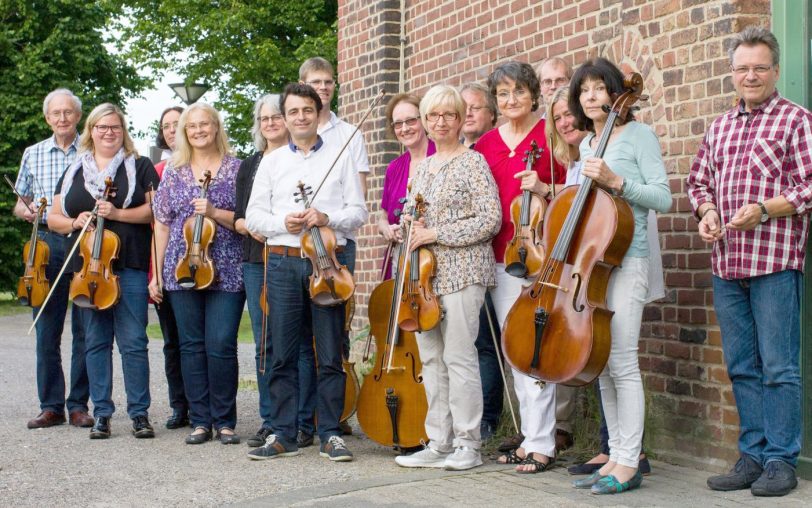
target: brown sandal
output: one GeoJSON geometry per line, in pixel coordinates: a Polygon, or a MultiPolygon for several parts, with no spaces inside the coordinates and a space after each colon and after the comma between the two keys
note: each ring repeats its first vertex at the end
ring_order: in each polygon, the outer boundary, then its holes
{"type": "Polygon", "coordinates": [[[504,439],[498,447],[498,451],[503,452],[508,452],[515,449],[519,448],[524,440],[523,434],[519,433],[504,439]]]}
{"type": "Polygon", "coordinates": [[[506,452],[497,458],[497,463],[502,464],[521,464],[527,458],[519,456],[516,452],[516,449],[514,449],[506,452]],[[504,459],[504,461],[501,460],[504,459]]]}

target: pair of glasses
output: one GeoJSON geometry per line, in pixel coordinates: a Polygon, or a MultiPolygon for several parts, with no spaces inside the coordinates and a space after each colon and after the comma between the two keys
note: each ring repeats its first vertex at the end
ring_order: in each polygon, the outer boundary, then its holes
{"type": "Polygon", "coordinates": [[[426,115],[427,120],[433,123],[439,121],[440,118],[442,118],[448,123],[454,121],[458,119],[458,114],[455,112],[447,112],[443,113],[431,112],[426,115]]]}
{"type": "Polygon", "coordinates": [[[101,134],[106,134],[108,131],[114,133],[112,134],[117,134],[122,132],[123,128],[121,125],[110,125],[98,124],[93,127],[101,134]]]}
{"type": "Polygon", "coordinates": [[[212,122],[208,121],[202,121],[204,122],[186,124],[185,129],[188,131],[200,130],[204,130],[208,128],[212,125],[212,122]]]}
{"type": "Polygon", "coordinates": [[[273,114],[275,115],[265,116],[261,116],[257,118],[260,123],[265,124],[271,122],[277,123],[283,121],[283,115],[279,114],[273,114]]]}
{"type": "Polygon", "coordinates": [[[756,74],[761,75],[765,74],[772,70],[773,66],[771,65],[758,65],[753,67],[747,66],[742,66],[730,67],[733,73],[741,76],[748,75],[752,71],[756,74]]]}
{"type": "Polygon", "coordinates": [[[73,110],[61,110],[57,111],[52,111],[48,113],[48,116],[54,119],[59,119],[61,118],[70,119],[77,113],[73,110]]]}
{"type": "Polygon", "coordinates": [[[466,109],[467,112],[477,113],[482,110],[487,108],[486,107],[488,106],[473,106],[469,105],[466,109]]]}
{"type": "Polygon", "coordinates": [[[178,126],[178,121],[174,121],[176,122],[169,123],[165,123],[161,125],[162,130],[176,130],[178,126]]]}
{"type": "Polygon", "coordinates": [[[529,95],[529,90],[522,88],[518,88],[512,91],[502,90],[504,91],[497,92],[496,97],[501,102],[507,102],[511,96],[517,100],[521,100],[529,95]]]}
{"type": "Polygon", "coordinates": [[[416,126],[419,120],[419,117],[411,117],[406,119],[392,122],[392,126],[395,131],[401,130],[404,126],[412,127],[416,126]]]}
{"type": "Polygon", "coordinates": [[[548,88],[552,86],[557,88],[568,84],[569,79],[562,77],[563,78],[558,78],[554,80],[550,79],[545,79],[541,81],[541,85],[548,88]]]}
{"type": "Polygon", "coordinates": [[[331,87],[335,85],[335,81],[333,80],[314,80],[312,81],[306,82],[306,84],[314,88],[323,87],[321,86],[327,87],[331,87]]]}

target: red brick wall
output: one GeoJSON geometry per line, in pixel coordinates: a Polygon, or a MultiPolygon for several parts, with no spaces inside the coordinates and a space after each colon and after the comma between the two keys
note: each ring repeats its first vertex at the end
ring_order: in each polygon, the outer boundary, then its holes
{"type": "MultiPolygon", "coordinates": [[[[471,81],[483,81],[498,64],[512,58],[534,64],[549,56],[562,56],[575,65],[590,57],[603,56],[643,75],[650,100],[644,104],[638,118],[652,126],[660,138],[675,203],[670,213],[658,215],[667,293],[666,298],[646,308],[640,346],[640,359],[648,395],[649,445],[662,458],[714,468],[724,467],[737,458],[738,419],[720,348],[720,336],[712,308],[709,249],[698,237],[683,184],[707,124],[731,105],[734,98],[726,52],[729,36],[754,23],[768,26],[770,18],[770,0],[650,0],[405,0],[405,90],[420,94],[438,82],[456,85],[471,81]]],[[[383,87],[390,93],[397,93],[399,80],[401,13],[399,0],[340,0],[339,4],[338,65],[341,115],[351,122],[358,121],[377,90],[383,87]]],[[[384,136],[383,107],[378,107],[364,129],[374,176],[370,181],[369,210],[377,213],[385,166],[398,152],[398,145],[384,136]]],[[[361,234],[358,277],[359,302],[356,326],[364,325],[366,296],[378,281],[377,269],[384,249],[371,220],[361,234]]]]}

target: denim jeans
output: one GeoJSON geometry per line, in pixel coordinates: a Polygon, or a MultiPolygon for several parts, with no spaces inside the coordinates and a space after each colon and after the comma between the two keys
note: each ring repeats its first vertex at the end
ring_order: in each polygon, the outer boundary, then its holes
{"type": "Polygon", "coordinates": [[[139,270],[123,269],[118,272],[121,295],[119,302],[112,308],[102,311],[85,308],[81,309],[86,341],[86,357],[91,396],[94,406],[94,417],[110,417],[116,409],[112,399],[113,377],[113,365],[112,354],[114,338],[121,356],[122,368],[127,399],[127,410],[129,417],[146,416],[151,402],[149,388],[149,363],[147,349],[148,340],[146,335],[148,298],[147,281],[147,273],[139,270]]]}
{"type": "MultiPolygon", "coordinates": [[[[66,406],[69,412],[88,410],[89,388],[85,357],[85,339],[78,307],[72,306],[72,342],[70,380],[70,389],[66,400],[65,393],[65,379],[62,368],[61,341],[68,302],[70,274],[66,273],[61,278],[56,289],[36,325],[36,352],[37,386],[41,410],[63,414],[66,406]]],[[[40,231],[39,236],[49,247],[50,252],[49,263],[46,268],[46,275],[49,281],[54,281],[65,260],[67,242],[64,236],[49,232],[40,231]]],[[[33,317],[37,315],[39,307],[33,310],[33,317]]]]}
{"type": "Polygon", "coordinates": [[[503,404],[504,385],[499,363],[502,359],[501,346],[497,349],[492,335],[491,326],[496,334],[496,342],[500,341],[501,335],[490,292],[486,292],[485,301],[480,311],[479,322],[479,329],[475,344],[477,350],[484,402],[482,421],[488,424],[495,430],[502,412],[503,404]]]}
{"type": "Polygon", "coordinates": [[[800,299],[802,291],[802,272],[794,270],[786,270],[767,275],[730,281],[713,276],[714,305],[722,336],[723,351],[740,419],[739,450],[764,465],[773,460],[780,460],[796,466],[801,444],[800,319],[800,299]]]}
{"type": "Polygon", "coordinates": [[[166,291],[163,292],[163,301],[159,304],[155,304],[155,307],[164,341],[163,351],[164,357],[164,368],[168,386],[169,403],[173,411],[184,414],[188,413],[188,403],[185,393],[181,368],[180,345],[176,320],[166,291]]]}
{"type": "MultiPolygon", "coordinates": [[[[345,376],[342,366],[342,352],[344,312],[343,306],[321,307],[312,304],[309,295],[309,277],[312,272],[311,264],[307,259],[271,254],[268,259],[269,296],[271,308],[272,363],[271,396],[271,419],[275,433],[288,442],[295,441],[298,429],[299,387],[299,360],[303,337],[307,334],[308,308],[315,342],[318,367],[316,390],[316,407],[318,411],[318,433],[321,441],[326,442],[332,435],[340,435],[339,422],[344,403],[345,376]]],[[[339,262],[345,263],[343,252],[337,255],[339,262]]]]}
{"type": "MultiPolygon", "coordinates": [[[[316,389],[317,382],[316,377],[316,366],[313,345],[312,332],[308,326],[301,338],[299,364],[299,396],[298,417],[299,429],[311,435],[315,433],[315,429],[316,389]]],[[[350,271],[354,273],[356,253],[356,242],[348,238],[343,253],[345,264],[350,271]]],[[[344,324],[342,320],[343,352],[345,357],[349,357],[349,332],[344,330],[344,324]]],[[[310,321],[309,317],[306,322],[310,321]]]]}
{"type": "Polygon", "coordinates": [[[243,274],[249,313],[251,319],[253,335],[255,343],[255,360],[259,399],[259,412],[263,427],[272,428],[270,417],[270,389],[272,346],[270,330],[270,317],[266,317],[265,330],[265,373],[261,375],[261,346],[263,315],[260,305],[260,299],[263,282],[263,264],[244,262],[243,267],[243,274]]]}
{"type": "Polygon", "coordinates": [[[177,322],[180,337],[181,363],[185,390],[189,406],[190,419],[194,427],[236,429],[236,399],[238,382],[237,335],[245,299],[245,293],[208,290],[178,290],[168,292],[177,322]]]}

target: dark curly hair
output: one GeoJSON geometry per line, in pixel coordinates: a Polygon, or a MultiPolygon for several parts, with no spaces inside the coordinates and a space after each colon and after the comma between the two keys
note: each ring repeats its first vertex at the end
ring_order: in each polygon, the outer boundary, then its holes
{"type": "Polygon", "coordinates": [[[174,106],[165,109],[162,113],[159,120],[158,127],[158,131],[156,139],[156,146],[163,150],[169,150],[171,149],[168,145],[163,134],[162,126],[165,115],[171,111],[175,111],[179,113],[179,114],[183,112],[184,108],[180,106],[174,106]]]}
{"type": "MultiPolygon", "coordinates": [[[[575,119],[576,129],[594,132],[594,122],[586,116],[580,103],[581,87],[585,81],[602,81],[606,87],[608,93],[613,100],[626,91],[624,87],[624,75],[615,64],[604,58],[597,58],[586,62],[577,69],[570,83],[569,92],[568,106],[575,119]]],[[[630,121],[634,120],[634,116],[630,110],[625,120],[630,121]]]]}
{"type": "Polygon", "coordinates": [[[316,106],[317,114],[319,114],[323,108],[323,105],[321,99],[315,89],[308,85],[299,83],[290,83],[285,87],[280,100],[280,109],[283,115],[286,115],[286,108],[285,106],[288,96],[292,95],[305,98],[309,98],[313,100],[316,106]]]}
{"type": "Polygon", "coordinates": [[[526,63],[515,61],[509,61],[496,68],[489,76],[487,80],[487,85],[491,95],[496,98],[496,89],[498,85],[505,83],[507,79],[514,81],[517,87],[527,88],[530,91],[532,100],[532,111],[536,111],[539,107],[540,91],[540,82],[538,76],[532,66],[526,63]]]}

